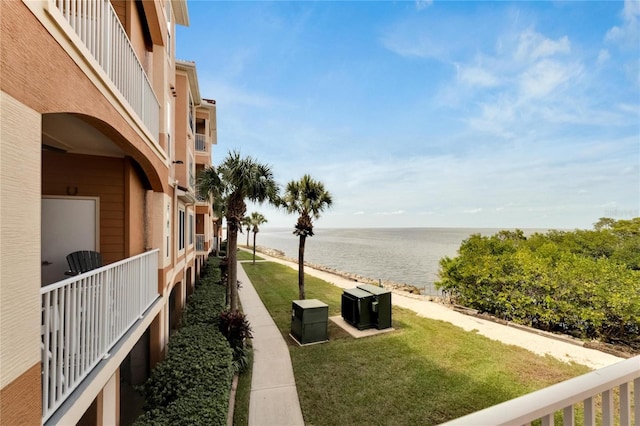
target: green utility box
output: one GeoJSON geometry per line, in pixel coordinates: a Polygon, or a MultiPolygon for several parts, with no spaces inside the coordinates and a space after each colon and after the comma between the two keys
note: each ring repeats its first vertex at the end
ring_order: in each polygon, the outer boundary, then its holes
{"type": "Polygon", "coordinates": [[[361,284],[357,286],[357,288],[373,295],[371,302],[371,316],[372,322],[377,329],[383,329],[390,328],[392,323],[391,306],[391,291],[387,289],[369,284],[361,284]]]}
{"type": "Polygon", "coordinates": [[[305,344],[326,341],[328,340],[328,305],[316,299],[310,299],[306,300],[296,300],[292,302],[291,335],[301,344],[305,344]]]}
{"type": "Polygon", "coordinates": [[[351,289],[345,289],[342,295],[341,302],[341,311],[343,319],[348,323],[361,330],[367,329],[375,326],[371,313],[371,303],[374,296],[370,293],[358,288],[353,288],[351,289]]]}

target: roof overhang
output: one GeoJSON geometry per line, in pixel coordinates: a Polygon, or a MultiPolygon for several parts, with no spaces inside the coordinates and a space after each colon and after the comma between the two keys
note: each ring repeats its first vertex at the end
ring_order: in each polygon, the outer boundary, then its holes
{"type": "Polygon", "coordinates": [[[187,189],[177,185],[176,189],[177,197],[186,204],[194,204],[197,200],[195,196],[191,193],[187,191],[187,189]]]}
{"type": "Polygon", "coordinates": [[[187,75],[191,93],[194,103],[198,106],[202,103],[202,99],[200,95],[199,88],[196,66],[195,62],[189,61],[180,60],[176,59],[176,70],[179,71],[185,72],[187,75]]]}
{"type": "Polygon", "coordinates": [[[185,0],[171,0],[171,4],[175,18],[176,24],[182,25],[187,27],[190,25],[188,12],[187,1],[185,0]]]}

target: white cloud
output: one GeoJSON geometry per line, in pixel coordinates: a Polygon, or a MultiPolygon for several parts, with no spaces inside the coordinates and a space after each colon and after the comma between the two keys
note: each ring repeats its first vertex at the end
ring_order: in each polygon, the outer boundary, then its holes
{"type": "Polygon", "coordinates": [[[611,56],[608,50],[602,48],[599,52],[597,59],[597,65],[601,65],[609,61],[611,56]]]}
{"type": "Polygon", "coordinates": [[[605,34],[605,41],[612,42],[620,42],[624,44],[629,44],[637,48],[640,35],[640,26],[638,21],[640,20],[640,1],[636,0],[625,0],[624,7],[621,15],[623,22],[621,26],[614,26],[605,34]]]}
{"type": "Polygon", "coordinates": [[[580,72],[579,67],[568,65],[552,60],[542,60],[534,65],[523,73],[520,78],[520,90],[523,96],[529,98],[537,98],[546,96],[555,91],[562,85],[570,79],[576,76],[580,72]]]}
{"type": "Polygon", "coordinates": [[[483,208],[475,208],[473,209],[467,209],[463,211],[464,213],[469,214],[477,214],[482,212],[483,210],[483,208]]]}
{"type": "Polygon", "coordinates": [[[397,211],[381,212],[375,213],[378,215],[386,216],[397,215],[401,215],[405,213],[405,211],[403,210],[395,210],[397,211]]]}
{"type": "Polygon", "coordinates": [[[487,87],[493,87],[499,84],[498,78],[490,72],[482,68],[474,66],[468,67],[458,67],[458,78],[464,83],[470,86],[487,87]]]}
{"type": "Polygon", "coordinates": [[[519,44],[514,55],[517,60],[524,61],[535,61],[539,59],[545,58],[559,54],[566,54],[570,53],[571,45],[567,36],[564,36],[557,40],[550,39],[532,30],[527,30],[520,34],[519,40],[519,44]]]}
{"type": "Polygon", "coordinates": [[[433,1],[434,0],[416,0],[415,3],[416,9],[419,10],[423,10],[427,8],[432,5],[433,1]]]}

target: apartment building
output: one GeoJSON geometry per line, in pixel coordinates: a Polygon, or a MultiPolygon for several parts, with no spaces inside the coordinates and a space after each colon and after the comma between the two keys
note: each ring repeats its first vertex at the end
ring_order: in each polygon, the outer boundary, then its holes
{"type": "Polygon", "coordinates": [[[1,28],[0,129],[0,423],[5,424],[119,424],[120,413],[126,411],[131,400],[127,390],[145,380],[151,368],[163,357],[171,330],[175,327],[205,259],[217,242],[218,222],[209,203],[197,199],[194,188],[196,170],[211,164],[211,146],[216,143],[216,102],[200,98],[195,64],[175,59],[175,25],[189,26],[186,0],[23,0],[0,3],[1,28]],[[102,267],[74,275],[66,256],[80,250],[100,253],[102,267]]]}

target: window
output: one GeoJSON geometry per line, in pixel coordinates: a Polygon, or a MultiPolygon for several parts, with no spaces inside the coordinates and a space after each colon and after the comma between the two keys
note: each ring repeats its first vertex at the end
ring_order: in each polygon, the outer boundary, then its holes
{"type": "Polygon", "coordinates": [[[189,186],[193,188],[195,188],[195,184],[196,184],[195,180],[194,169],[194,162],[193,157],[190,152],[189,155],[188,166],[189,182],[189,186]]]}
{"type": "Polygon", "coordinates": [[[180,209],[179,212],[179,228],[178,249],[179,251],[184,249],[185,247],[185,213],[184,209],[180,209]]]}
{"type": "Polygon", "coordinates": [[[191,130],[192,134],[196,133],[195,129],[194,116],[193,118],[194,105],[194,101],[193,101],[191,93],[189,93],[189,100],[188,113],[189,127],[191,130]]]}
{"type": "Polygon", "coordinates": [[[190,213],[189,216],[189,245],[192,246],[194,242],[194,218],[193,214],[190,213]]]}
{"type": "Polygon", "coordinates": [[[167,101],[167,109],[166,107],[167,114],[166,118],[167,120],[166,124],[167,140],[167,147],[166,152],[169,159],[173,158],[172,157],[171,152],[171,115],[172,117],[171,110],[171,103],[167,101]]]}
{"type": "Polygon", "coordinates": [[[168,258],[170,257],[170,252],[171,230],[171,203],[169,202],[167,203],[166,220],[166,248],[165,257],[168,258]]]}

